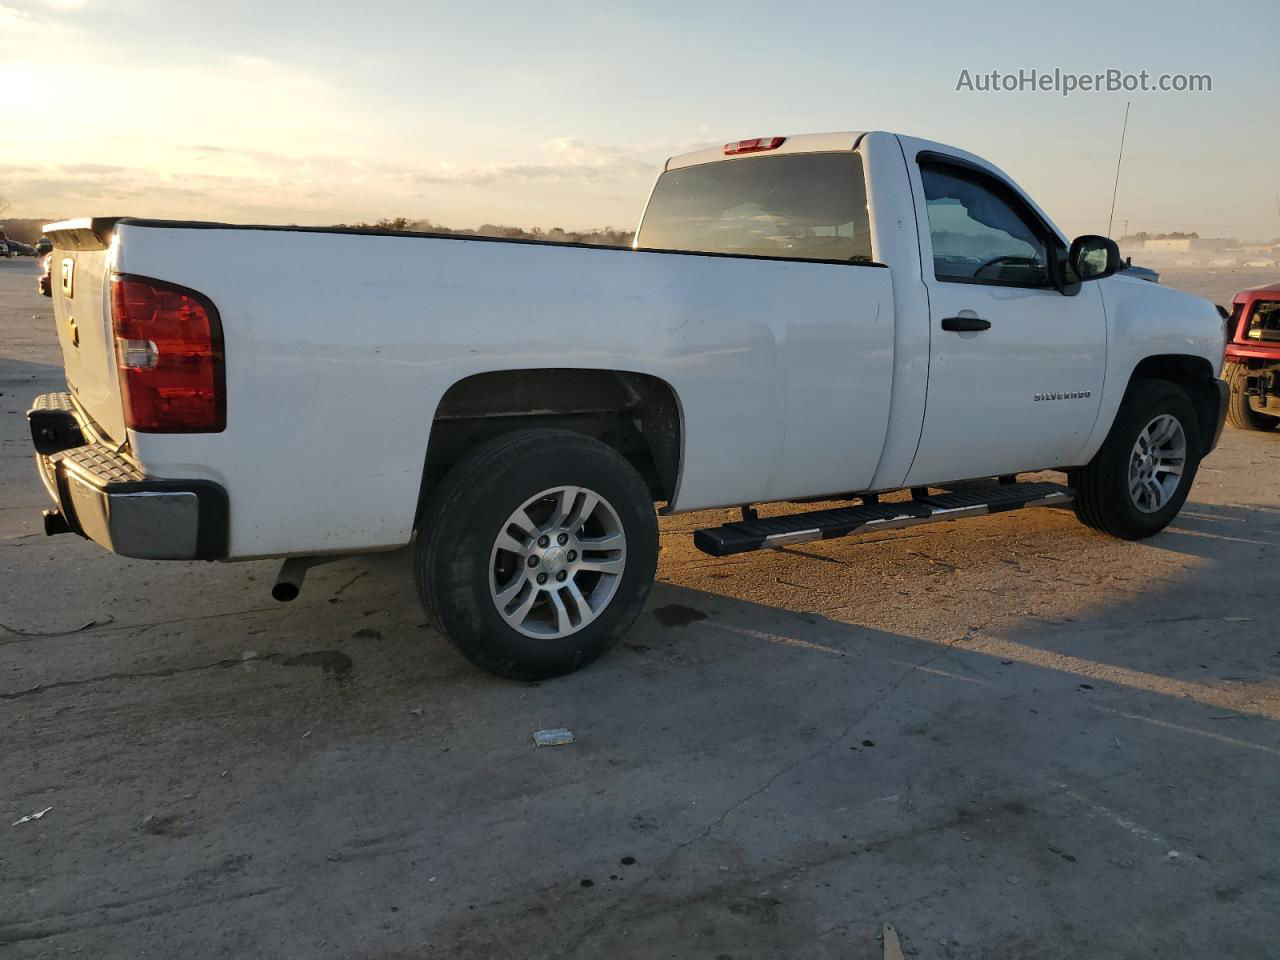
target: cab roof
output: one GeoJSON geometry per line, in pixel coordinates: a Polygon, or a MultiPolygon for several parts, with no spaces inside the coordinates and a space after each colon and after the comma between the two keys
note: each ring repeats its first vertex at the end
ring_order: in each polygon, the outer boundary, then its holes
{"type": "Polygon", "coordinates": [[[671,157],[663,169],[670,170],[706,163],[747,158],[755,156],[813,152],[852,151],[865,134],[858,131],[841,132],[793,135],[785,137],[782,145],[767,151],[742,153],[737,155],[726,155],[725,145],[718,145],[671,157]]]}

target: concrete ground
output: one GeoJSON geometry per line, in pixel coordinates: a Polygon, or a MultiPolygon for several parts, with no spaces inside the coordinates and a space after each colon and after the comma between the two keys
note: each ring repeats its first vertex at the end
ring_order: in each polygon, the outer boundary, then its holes
{"type": "MultiPolygon", "coordinates": [[[[462,958],[880,958],[882,924],[895,925],[907,955],[928,958],[1274,957],[1280,954],[1280,643],[1271,620],[1280,552],[1280,436],[1227,431],[1175,525],[1147,543],[1118,543],[1083,528],[1068,511],[1042,509],[714,561],[693,551],[687,532],[716,515],[665,519],[659,586],[625,644],[590,670],[549,683],[517,685],[477,672],[423,623],[404,553],[343,561],[314,570],[298,602],[277,606],[267,596],[275,566],[123,561],[76,537],[43,538],[38,525],[45,497],[31,463],[24,414],[31,396],[62,386],[48,300],[35,297],[31,262],[0,262],[0,876],[0,953],[7,957],[462,958]],[[574,745],[535,749],[532,731],[565,725],[577,734],[574,745]]],[[[1259,278],[1224,272],[1165,279],[1225,300],[1259,278]]]]}

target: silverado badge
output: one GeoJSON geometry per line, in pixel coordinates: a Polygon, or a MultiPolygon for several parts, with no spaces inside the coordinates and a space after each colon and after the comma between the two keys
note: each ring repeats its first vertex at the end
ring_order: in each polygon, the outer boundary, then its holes
{"type": "Polygon", "coordinates": [[[1034,395],[1034,401],[1039,402],[1041,401],[1071,399],[1083,399],[1091,397],[1091,391],[1067,391],[1065,392],[1054,392],[1038,393],[1034,395]]]}

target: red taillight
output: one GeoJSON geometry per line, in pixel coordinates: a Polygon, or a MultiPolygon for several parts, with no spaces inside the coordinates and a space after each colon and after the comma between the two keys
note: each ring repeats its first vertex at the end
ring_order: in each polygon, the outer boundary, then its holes
{"type": "Polygon", "coordinates": [[[747,139],[725,144],[723,153],[728,156],[773,150],[781,146],[785,141],[786,137],[773,137],[771,138],[761,138],[747,139]]]}
{"type": "Polygon", "coordinates": [[[206,298],[191,290],[158,281],[128,276],[112,277],[111,300],[116,359],[127,427],[138,431],[167,433],[218,432],[225,428],[225,378],[222,333],[218,312],[206,298]]]}

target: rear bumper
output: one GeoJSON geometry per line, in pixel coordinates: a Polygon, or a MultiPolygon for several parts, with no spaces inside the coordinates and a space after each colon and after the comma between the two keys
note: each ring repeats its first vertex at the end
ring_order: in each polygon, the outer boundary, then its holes
{"type": "Polygon", "coordinates": [[[227,557],[229,521],[228,499],[222,486],[209,481],[148,478],[133,460],[102,443],[66,393],[39,396],[28,414],[38,470],[57,509],[45,514],[46,533],[73,531],[120,555],[144,559],[219,559],[227,557]]]}
{"type": "Polygon", "coordinates": [[[1233,361],[1259,360],[1265,362],[1280,363],[1280,343],[1266,344],[1243,343],[1235,341],[1230,341],[1225,345],[1224,354],[1226,360],[1233,361]]]}

